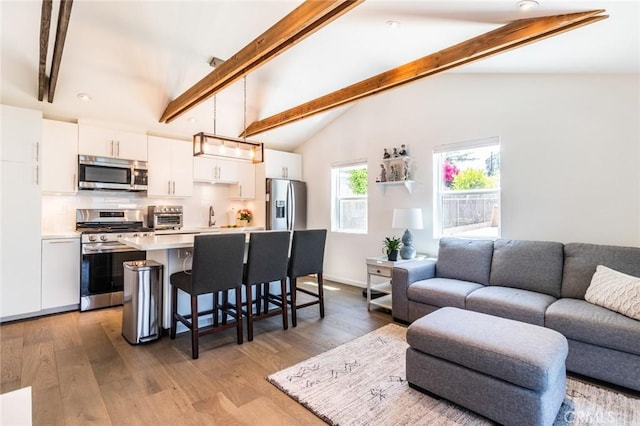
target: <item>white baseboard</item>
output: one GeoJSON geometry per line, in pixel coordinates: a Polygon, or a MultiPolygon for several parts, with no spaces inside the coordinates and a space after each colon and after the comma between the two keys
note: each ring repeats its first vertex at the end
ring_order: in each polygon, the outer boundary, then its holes
{"type": "Polygon", "coordinates": [[[362,288],[366,288],[366,282],[364,282],[353,280],[346,278],[330,275],[324,274],[323,277],[328,280],[336,282],[343,284],[349,285],[362,288]]]}

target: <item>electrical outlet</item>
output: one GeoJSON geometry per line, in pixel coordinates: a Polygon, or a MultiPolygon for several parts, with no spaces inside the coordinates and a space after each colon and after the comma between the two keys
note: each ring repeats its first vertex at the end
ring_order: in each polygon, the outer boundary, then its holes
{"type": "Polygon", "coordinates": [[[179,249],[178,254],[178,258],[182,259],[187,257],[191,255],[192,253],[191,249],[179,249]]]}

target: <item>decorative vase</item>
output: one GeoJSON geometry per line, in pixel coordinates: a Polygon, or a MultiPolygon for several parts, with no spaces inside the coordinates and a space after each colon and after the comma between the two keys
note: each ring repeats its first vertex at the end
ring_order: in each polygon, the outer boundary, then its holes
{"type": "Polygon", "coordinates": [[[399,250],[393,250],[387,253],[389,262],[390,261],[397,261],[398,254],[399,250]]]}
{"type": "Polygon", "coordinates": [[[237,219],[236,221],[236,225],[239,226],[243,227],[248,226],[249,222],[248,220],[237,219]]]}

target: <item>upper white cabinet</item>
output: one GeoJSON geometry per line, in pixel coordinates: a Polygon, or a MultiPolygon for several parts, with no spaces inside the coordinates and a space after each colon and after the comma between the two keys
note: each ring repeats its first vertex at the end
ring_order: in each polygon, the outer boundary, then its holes
{"type": "Polygon", "coordinates": [[[267,178],[274,178],[298,180],[302,180],[302,158],[300,154],[293,153],[268,149],[264,149],[265,174],[267,178]]]}
{"type": "Polygon", "coordinates": [[[193,167],[192,144],[186,141],[150,136],[148,138],[148,187],[147,196],[170,197],[190,197],[193,193],[193,167]]]}
{"type": "Polygon", "coordinates": [[[236,199],[254,199],[256,194],[255,165],[250,162],[237,162],[238,170],[238,183],[234,185],[229,186],[229,198],[236,199]]]}
{"type": "Polygon", "coordinates": [[[41,189],[39,183],[39,164],[42,133],[42,114],[38,111],[0,105],[0,118],[1,161],[0,170],[0,319],[5,320],[11,317],[40,311],[41,299],[40,273],[41,269],[41,189]]]}
{"type": "Polygon", "coordinates": [[[66,193],[71,194],[77,192],[78,146],[78,128],[77,124],[45,119],[42,120],[43,132],[42,137],[41,162],[42,192],[49,193],[66,193]]]}
{"type": "Polygon", "coordinates": [[[193,157],[193,177],[194,181],[198,181],[214,183],[237,183],[239,178],[238,163],[237,161],[211,157],[193,157]]]}
{"type": "Polygon", "coordinates": [[[79,154],[86,155],[118,158],[132,160],[147,161],[147,136],[142,133],[137,133],[92,126],[83,124],[79,124],[79,154]]]}
{"type": "Polygon", "coordinates": [[[71,238],[51,239],[42,240],[42,297],[41,306],[42,310],[65,307],[73,309],[78,307],[80,302],[80,263],[79,259],[80,249],[80,237],[71,238]]]}

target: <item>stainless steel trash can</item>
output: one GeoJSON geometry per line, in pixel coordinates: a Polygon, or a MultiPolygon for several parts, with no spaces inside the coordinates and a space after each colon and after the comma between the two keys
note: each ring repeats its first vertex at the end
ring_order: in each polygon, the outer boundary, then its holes
{"type": "Polygon", "coordinates": [[[162,274],[163,264],[150,260],[124,262],[124,294],[122,324],[122,335],[131,344],[143,343],[159,339],[162,332],[161,326],[162,310],[162,274]]]}

